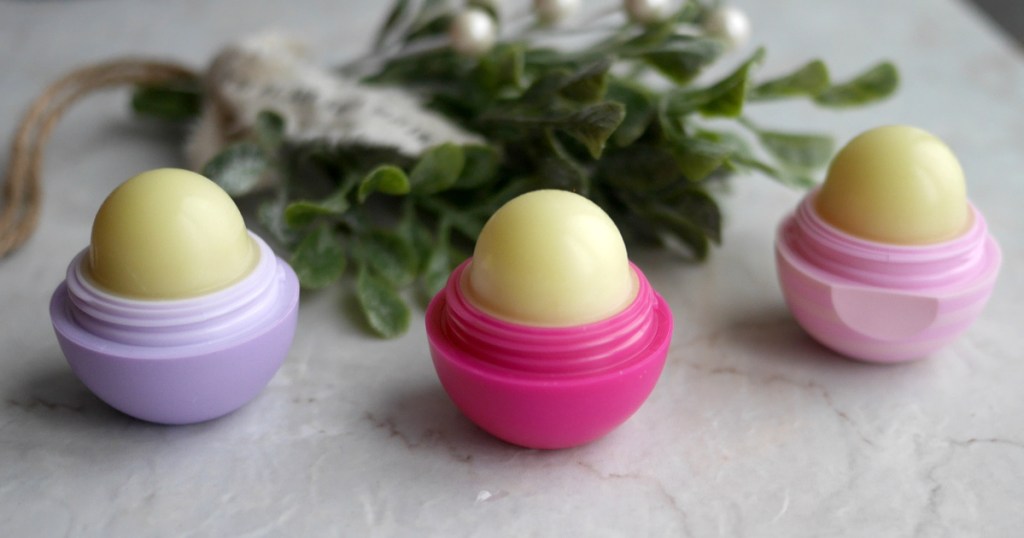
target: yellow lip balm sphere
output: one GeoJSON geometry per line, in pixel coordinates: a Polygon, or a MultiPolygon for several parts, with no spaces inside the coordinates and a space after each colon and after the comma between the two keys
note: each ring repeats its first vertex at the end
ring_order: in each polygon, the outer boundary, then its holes
{"type": "Polygon", "coordinates": [[[924,130],[908,126],[897,125],[876,128],[862,133],[842,148],[833,161],[816,201],[816,210],[823,219],[837,228],[860,238],[884,243],[914,245],[942,242],[960,235],[970,225],[970,215],[963,172],[954,154],[942,141],[924,130]]]}
{"type": "Polygon", "coordinates": [[[100,287],[113,294],[140,299],[179,299],[197,296],[224,288],[240,280],[252,270],[258,260],[259,250],[248,235],[242,216],[231,198],[217,185],[199,174],[179,169],[159,169],[140,174],[124,183],[112,192],[100,207],[93,225],[87,271],[90,278],[100,287]]]}
{"type": "Polygon", "coordinates": [[[463,290],[473,304],[494,316],[517,323],[539,326],[574,326],[605,319],[625,308],[636,295],[636,279],[630,267],[624,242],[615,224],[600,207],[580,195],[560,190],[540,190],[521,195],[501,207],[485,225],[477,241],[472,262],[464,279],[463,290]]]}

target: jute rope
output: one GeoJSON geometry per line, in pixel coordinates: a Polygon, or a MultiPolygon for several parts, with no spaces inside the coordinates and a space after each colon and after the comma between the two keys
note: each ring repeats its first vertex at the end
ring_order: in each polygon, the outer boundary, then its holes
{"type": "Polygon", "coordinates": [[[32,234],[38,222],[42,198],[40,180],[44,149],[48,138],[62,116],[75,102],[97,90],[125,85],[152,84],[182,78],[194,78],[198,74],[189,68],[175,63],[143,59],[125,58],[95,64],[72,71],[48,86],[29,108],[15,131],[9,159],[3,181],[3,199],[0,205],[0,258],[4,257],[24,243],[32,234]]]}

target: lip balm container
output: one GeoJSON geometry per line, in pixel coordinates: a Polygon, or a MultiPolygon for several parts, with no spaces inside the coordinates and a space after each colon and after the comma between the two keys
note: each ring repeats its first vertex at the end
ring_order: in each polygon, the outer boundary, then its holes
{"type": "Polygon", "coordinates": [[[968,202],[961,167],[948,147],[929,133],[909,126],[887,126],[869,130],[854,139],[836,155],[823,186],[807,195],[779,227],[776,243],[776,260],[780,284],[789,308],[800,325],[819,342],[845,356],[866,361],[887,363],[923,358],[953,341],[978,317],[992,292],[1001,262],[1001,252],[995,240],[989,235],[983,215],[968,202]]]}
{"type": "Polygon", "coordinates": [[[277,258],[265,242],[247,230],[235,204],[223,190],[207,178],[185,170],[161,169],[140,174],[121,185],[104,201],[93,224],[91,244],[72,259],[63,282],[55,290],[49,308],[57,339],[73,372],[96,396],[120,411],[142,420],[167,424],[197,423],[229,414],[255,397],[269,381],[288,354],[296,325],[299,290],[296,275],[285,262],[277,258]]]}
{"type": "Polygon", "coordinates": [[[554,449],[576,446],[598,439],[628,419],[649,396],[662,370],[672,334],[673,318],[667,303],[657,294],[639,269],[628,261],[623,240],[611,219],[598,206],[581,196],[564,191],[542,190],[521,195],[498,210],[484,226],[471,259],[456,267],[445,288],[434,297],[426,313],[426,327],[433,362],[442,385],[460,411],[484,430],[508,442],[529,448],[554,449]]]}

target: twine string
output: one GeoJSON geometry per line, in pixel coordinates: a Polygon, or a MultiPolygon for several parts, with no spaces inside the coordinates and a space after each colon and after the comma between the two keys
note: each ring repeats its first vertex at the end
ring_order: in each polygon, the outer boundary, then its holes
{"type": "Polygon", "coordinates": [[[2,201],[0,205],[0,258],[5,257],[26,242],[37,226],[42,202],[41,171],[45,146],[52,132],[61,118],[75,102],[98,90],[126,85],[155,84],[177,79],[196,78],[198,73],[177,63],[145,59],[123,58],[103,62],[77,69],[65,75],[44,89],[27,110],[15,132],[3,181],[2,201]]]}

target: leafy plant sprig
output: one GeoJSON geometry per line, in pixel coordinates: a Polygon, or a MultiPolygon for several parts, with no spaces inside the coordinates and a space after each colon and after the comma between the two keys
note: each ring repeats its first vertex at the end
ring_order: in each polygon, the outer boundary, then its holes
{"type": "MultiPolygon", "coordinates": [[[[790,186],[812,186],[811,172],[825,164],[834,152],[833,140],[824,134],[784,132],[762,127],[743,115],[747,105],[783,99],[805,99],[826,108],[856,107],[884,99],[896,89],[898,77],[893,65],[884,61],[845,82],[834,84],[824,63],[816,59],[783,76],[755,83],[753,74],[766,55],[760,48],[722,78],[710,83],[695,83],[699,74],[722,56],[725,46],[715,37],[692,31],[713,7],[708,2],[691,0],[666,20],[644,26],[629,22],[596,42],[571,49],[544,47],[524,36],[503,40],[478,59],[461,56],[446,46],[417,49],[417,44],[442,39],[455,13],[438,0],[400,1],[395,2],[375,43],[398,51],[362,76],[365,84],[398,85],[421,95],[427,106],[487,140],[483,145],[440,144],[411,159],[386,149],[287,141],[281,118],[270,111],[261,114],[247,137],[235,142],[210,161],[203,172],[236,196],[249,196],[272,170],[278,181],[257,212],[261,224],[287,252],[304,288],[328,287],[352,267],[355,294],[371,330],[388,338],[406,332],[411,314],[403,291],[413,285],[424,301],[440,290],[453,266],[465,259],[486,219],[507,200],[530,189],[551,188],[571,190],[591,198],[610,214],[629,243],[682,244],[695,260],[707,257],[711,245],[721,241],[721,212],[707,185],[736,173],[756,171],[790,186]]],[[[197,85],[138,88],[133,103],[139,113],[180,120],[198,113],[203,96],[197,85]]]]}

